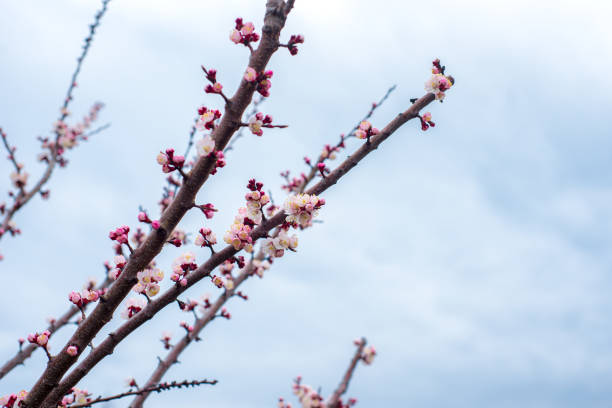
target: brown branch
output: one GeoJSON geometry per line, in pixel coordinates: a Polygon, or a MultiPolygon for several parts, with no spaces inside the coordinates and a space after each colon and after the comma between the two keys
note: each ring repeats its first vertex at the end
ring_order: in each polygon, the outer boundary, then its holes
{"type": "MultiPolygon", "coordinates": [[[[158,255],[165,243],[168,235],[176,226],[193,204],[197,193],[209,177],[210,173],[215,167],[216,159],[214,155],[199,158],[170,205],[160,218],[160,229],[151,231],[143,244],[130,257],[120,277],[112,286],[105,297],[103,302],[99,302],[88,318],[83,321],[60,353],[51,360],[23,403],[23,407],[54,406],[65,393],[58,383],[67,371],[77,360],[80,354],[103,327],[111,320],[114,311],[128,294],[135,283],[137,272],[143,269],[158,255]],[[64,351],[69,345],[76,345],[80,353],[72,357],[64,351]]],[[[260,45],[250,57],[249,66],[257,72],[262,72],[273,54],[278,48],[278,39],[287,17],[283,12],[284,1],[268,0],[260,45]]],[[[213,132],[213,137],[217,150],[222,150],[239,127],[241,117],[251,101],[256,87],[256,83],[249,83],[243,78],[238,89],[228,105],[219,125],[213,132]]],[[[115,347],[111,340],[108,349],[99,346],[87,356],[95,359],[100,353],[100,359],[115,347]]],[[[81,364],[62,384],[73,382],[68,378],[81,377],[81,364]]],[[[163,302],[155,301],[150,303],[146,309],[153,311],[156,305],[161,306],[163,302]]],[[[149,316],[145,321],[153,316],[154,312],[136,314],[143,316],[149,316]]],[[[223,255],[217,254],[210,259],[218,260],[223,255]]],[[[126,335],[140,325],[136,325],[131,330],[127,330],[126,335]]],[[[120,339],[120,333],[116,332],[115,336],[120,339]]],[[[134,323],[140,319],[130,319],[134,323]]],[[[229,254],[229,250],[224,253],[229,254]]]]}
{"type": "MultiPolygon", "coordinates": [[[[117,344],[155,315],[159,311],[176,300],[180,294],[202,279],[210,275],[213,269],[239,252],[230,245],[215,253],[205,262],[187,276],[187,282],[185,286],[175,285],[169,289],[122,325],[104,340],[68,375],[58,384],[49,381],[45,375],[55,374],[56,366],[67,369],[73,359],[63,351],[50,362],[46,371],[35,387],[46,389],[49,395],[40,406],[47,407],[53,407],[71,387],[75,385],[98,363],[104,358],[112,353],[117,344]]],[[[324,179],[305,192],[308,194],[320,194],[336,183],[366,156],[373,151],[402,125],[417,116],[420,110],[435,99],[434,94],[428,93],[415,102],[410,108],[393,119],[378,135],[372,136],[369,144],[365,143],[324,179]]],[[[84,334],[94,325],[104,325],[96,319],[105,319],[110,320],[111,316],[106,314],[104,310],[114,299],[110,296],[105,302],[99,304],[90,315],[86,321],[81,323],[75,334],[68,344],[77,344],[81,339],[79,331],[85,327],[84,334]]],[[[284,222],[286,215],[283,211],[279,211],[276,215],[262,222],[251,234],[253,241],[267,236],[270,231],[284,222]]],[[[110,293],[116,292],[129,267],[129,262],[120,277],[110,289],[110,293]]],[[[135,282],[131,281],[126,284],[128,292],[135,282]]],[[[148,246],[146,242],[135,254],[148,246]]]]}
{"type": "MultiPolygon", "coordinates": [[[[378,103],[372,105],[370,109],[366,115],[343,137],[342,136],[339,142],[335,147],[340,147],[344,140],[354,134],[355,131],[359,128],[359,124],[363,121],[368,120],[372,116],[376,109],[382,105],[387,99],[392,92],[396,89],[396,85],[394,85],[388,89],[383,97],[379,101],[378,103]]],[[[320,154],[315,164],[311,166],[311,169],[308,175],[301,185],[299,192],[303,192],[312,179],[318,174],[317,164],[322,162],[326,159],[320,154]]]]}
{"type": "Polygon", "coordinates": [[[134,395],[139,395],[143,393],[159,392],[172,389],[180,389],[184,387],[194,387],[206,384],[211,385],[215,385],[219,382],[216,380],[209,380],[206,379],[202,380],[198,380],[178,382],[174,381],[170,383],[162,383],[143,388],[122,393],[107,397],[99,397],[86,403],[80,404],[69,405],[68,408],[82,408],[89,407],[94,404],[123,398],[134,395]]]}
{"type": "Polygon", "coordinates": [[[345,374],[341,382],[332,395],[329,399],[326,405],[327,408],[338,408],[342,406],[340,399],[343,394],[347,391],[348,387],[350,381],[358,363],[361,359],[366,343],[366,339],[362,338],[345,374]]]}
{"type": "MultiPolygon", "coordinates": [[[[20,350],[0,368],[0,380],[12,370],[19,365],[24,365],[24,363],[36,350],[40,348],[37,344],[29,344],[20,350]]],[[[81,311],[77,306],[72,306],[62,315],[51,323],[46,329],[52,334],[64,326],[70,323],[71,319],[81,311]]],[[[111,282],[108,278],[95,289],[102,289],[107,287],[111,282]]],[[[83,307],[86,308],[90,305],[88,304],[83,307]]]]}

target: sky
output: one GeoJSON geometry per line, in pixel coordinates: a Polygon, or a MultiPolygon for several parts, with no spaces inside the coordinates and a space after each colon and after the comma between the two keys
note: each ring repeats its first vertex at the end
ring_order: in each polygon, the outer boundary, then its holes
{"type": "MultiPolygon", "coordinates": [[[[254,279],[244,285],[249,301],[233,300],[227,305],[233,319],[213,322],[164,379],[216,378],[220,384],[151,396],[147,406],[271,407],[281,395],[295,405],[290,386],[296,375],[328,396],[340,381],[354,350],[352,339],[363,335],[379,351],[373,366],[358,366],[347,395],[358,398],[358,406],[471,407],[607,407],[612,397],[611,245],[612,193],[609,99],[612,81],[606,70],[612,62],[611,4],[603,1],[426,1],[298,0],[281,37],[302,33],[306,40],[296,57],[281,49],[268,64],[274,73],[271,95],[260,109],[290,128],[241,137],[227,159],[228,164],[199,193],[198,202],[213,202],[220,210],[210,222],[193,212],[180,225],[192,234],[206,224],[221,238],[244,200],[246,182],[255,176],[279,203],[284,200],[280,171],[303,172],[302,156],[315,157],[325,145],[351,129],[392,84],[398,88],[371,119],[380,128],[410,105],[409,98],[423,96],[432,58],[440,58],[457,81],[444,102],[428,106],[437,126],[423,133],[417,121],[409,122],[323,196],[327,203],[320,213],[321,224],[301,233],[298,251],[281,258],[262,280],[254,279]]],[[[34,200],[14,218],[23,234],[1,240],[0,356],[13,356],[17,338],[47,326],[44,318],[61,314],[68,306],[67,295],[90,277],[103,278],[103,262],[113,257],[108,231],[126,223],[134,228],[139,204],[155,214],[164,178],[154,156],[168,146],[183,151],[196,108],[202,104],[221,109],[221,100],[203,92],[205,82],[199,65],[216,68],[224,89],[234,91],[247,64],[248,51],[227,39],[235,18],[240,16],[261,28],[265,1],[112,1],[84,64],[71,110],[77,119],[97,100],[106,104],[98,123],[112,123],[110,128],[68,154],[69,166],[52,175],[50,201],[34,200]]],[[[48,1],[3,2],[0,14],[0,123],[33,179],[41,172],[36,137],[50,133],[98,0],[48,1]]],[[[133,375],[142,384],[165,351],[158,339],[164,330],[180,336],[179,322],[188,317],[171,307],[124,342],[78,386],[103,396],[125,390],[124,379],[133,375]]],[[[46,363],[40,352],[0,382],[0,395],[31,387],[46,363]]],[[[184,248],[167,248],[157,260],[166,271],[184,248]]],[[[208,281],[188,290],[187,297],[219,293],[208,281]]],[[[64,328],[51,339],[52,351],[61,348],[73,328],[64,328]]],[[[1,161],[0,186],[9,189],[9,162],[1,161]]],[[[207,250],[194,250],[199,261],[206,260],[207,250]]],[[[103,334],[122,322],[118,317],[103,334]]],[[[126,400],[107,407],[126,406],[126,400]]]]}

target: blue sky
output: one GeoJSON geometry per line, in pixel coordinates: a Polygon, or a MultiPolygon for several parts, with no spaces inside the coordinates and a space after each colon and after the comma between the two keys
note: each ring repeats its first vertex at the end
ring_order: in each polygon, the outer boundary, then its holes
{"type": "MultiPolygon", "coordinates": [[[[423,95],[431,60],[438,56],[458,81],[444,103],[429,107],[437,126],[423,134],[416,121],[406,125],[324,196],[323,223],[301,234],[299,251],[278,261],[264,279],[246,283],[249,302],[230,302],[231,321],[215,321],[204,334],[204,341],[190,348],[166,378],[219,378],[216,387],[152,396],[148,406],[270,407],[279,396],[290,397],[291,379],[298,374],[327,395],[337,384],[353,351],[352,339],[364,335],[380,352],[373,366],[359,368],[349,391],[362,407],[388,405],[431,407],[608,407],[612,374],[611,267],[612,188],[609,99],[612,83],[606,69],[612,62],[612,37],[607,20],[612,7],[604,1],[421,2],[345,0],[333,2],[297,0],[282,38],[301,32],[307,39],[296,58],[281,50],[269,64],[275,72],[271,94],[261,110],[291,127],[241,139],[226,166],[200,193],[200,202],[212,202],[222,210],[208,225],[221,237],[242,202],[246,180],[256,176],[282,201],[280,170],[302,171],[301,157],[317,155],[323,146],[351,128],[392,83],[399,87],[371,121],[379,128],[409,106],[409,98],[423,95]]],[[[234,17],[241,16],[261,29],[264,1],[184,2],[112,1],[84,66],[72,110],[79,118],[96,99],[107,103],[99,123],[112,122],[111,128],[69,154],[69,167],[54,174],[49,202],[34,201],[15,218],[24,234],[16,239],[3,239],[0,248],[6,259],[0,265],[1,308],[0,355],[13,355],[16,338],[43,327],[45,317],[65,311],[67,294],[90,276],[102,276],[102,262],[112,257],[108,231],[123,223],[135,226],[138,205],[156,210],[163,178],[154,156],[167,146],[183,150],[196,106],[221,106],[220,101],[204,93],[200,64],[217,69],[225,89],[234,90],[246,66],[247,52],[227,39],[234,17]]],[[[36,136],[49,133],[98,1],[61,0],[51,3],[24,0],[1,6],[0,122],[33,176],[38,173],[36,136]]],[[[129,339],[81,385],[98,395],[120,391],[127,375],[143,381],[163,353],[158,335],[169,329],[179,336],[178,322],[186,317],[171,309],[129,339]]],[[[41,352],[0,383],[0,394],[30,387],[45,363],[41,352]]],[[[200,214],[189,214],[181,225],[193,233],[204,223],[200,214]]],[[[170,247],[159,259],[166,268],[181,251],[170,247]]],[[[204,283],[188,292],[192,297],[216,290],[204,283]]],[[[51,343],[58,349],[70,332],[64,328],[51,343]]],[[[9,173],[8,162],[1,162],[0,175],[9,173]]],[[[198,260],[205,260],[206,251],[197,251],[198,260]]]]}

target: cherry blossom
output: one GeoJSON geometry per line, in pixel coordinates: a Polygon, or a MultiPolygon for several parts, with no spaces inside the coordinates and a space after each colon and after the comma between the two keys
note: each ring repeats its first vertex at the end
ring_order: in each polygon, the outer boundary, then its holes
{"type": "Polygon", "coordinates": [[[216,126],[216,122],[222,115],[219,110],[208,109],[206,106],[201,106],[198,110],[199,117],[196,123],[196,128],[201,131],[206,130],[213,130],[216,126]]]}
{"type": "Polygon", "coordinates": [[[205,135],[203,138],[199,139],[196,143],[196,150],[198,155],[201,156],[206,156],[214,152],[215,145],[214,141],[210,135],[205,135]]]}
{"type": "Polygon", "coordinates": [[[255,28],[252,22],[243,23],[242,18],[237,18],[235,21],[236,24],[234,29],[230,33],[230,40],[236,44],[242,44],[249,47],[251,42],[257,42],[259,39],[259,35],[255,32],[255,28]]]}
{"type": "Polygon", "coordinates": [[[77,355],[78,351],[78,350],[77,346],[73,345],[72,345],[68,347],[67,346],[66,353],[73,357],[77,355]]]}
{"type": "Polygon", "coordinates": [[[124,319],[129,319],[137,313],[141,311],[146,305],[145,299],[141,298],[131,298],[126,301],[126,306],[121,315],[124,319]]]}
{"type": "Polygon", "coordinates": [[[360,139],[369,139],[371,136],[379,134],[380,132],[377,128],[373,128],[370,122],[369,122],[365,120],[360,123],[360,124],[358,128],[355,132],[355,136],[360,139]]]}
{"type": "Polygon", "coordinates": [[[303,228],[310,226],[313,218],[317,216],[319,208],[325,204],[325,200],[314,195],[310,195],[301,193],[287,198],[284,204],[284,211],[288,214],[286,218],[286,223],[296,228],[299,226],[303,228]]]}
{"type": "Polygon", "coordinates": [[[450,76],[446,76],[444,73],[446,68],[440,64],[440,59],[433,60],[432,76],[425,82],[425,90],[428,92],[434,93],[436,100],[444,101],[443,100],[445,97],[445,92],[449,89],[454,85],[454,78],[450,76]]]}
{"type": "Polygon", "coordinates": [[[184,156],[174,154],[174,149],[170,148],[164,152],[160,152],[157,157],[158,164],[162,165],[162,171],[165,173],[170,173],[176,170],[182,171],[180,170],[184,167],[185,160],[184,156]]]}
{"type": "Polygon", "coordinates": [[[192,252],[186,252],[174,260],[173,265],[173,272],[170,279],[175,282],[179,283],[181,286],[185,286],[187,283],[186,276],[188,272],[196,269],[197,267],[195,256],[192,252]]]}
{"type": "Polygon", "coordinates": [[[134,292],[142,294],[143,293],[150,297],[152,297],[158,294],[160,289],[159,282],[163,281],[164,275],[163,271],[158,268],[147,268],[142,271],[138,272],[137,275],[138,282],[132,289],[134,292]]]}
{"type": "Polygon", "coordinates": [[[377,354],[375,349],[373,346],[369,346],[364,349],[362,358],[365,364],[369,365],[373,362],[374,358],[377,354]]]}
{"type": "Polygon", "coordinates": [[[208,228],[204,227],[199,230],[199,234],[196,237],[194,242],[196,246],[203,247],[211,247],[217,243],[217,239],[214,233],[208,228]]]}
{"type": "Polygon", "coordinates": [[[294,252],[297,247],[298,243],[298,239],[296,235],[289,237],[286,230],[282,229],[279,233],[277,237],[273,238],[267,238],[262,244],[262,249],[265,254],[271,257],[281,257],[284,255],[284,251],[288,249],[294,252]]]}

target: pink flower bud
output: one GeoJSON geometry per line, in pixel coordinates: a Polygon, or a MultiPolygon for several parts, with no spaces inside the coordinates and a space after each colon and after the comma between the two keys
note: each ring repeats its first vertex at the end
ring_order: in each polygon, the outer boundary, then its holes
{"type": "Polygon", "coordinates": [[[67,354],[74,357],[75,356],[76,356],[78,352],[78,348],[76,346],[72,345],[66,349],[67,354]]]}

